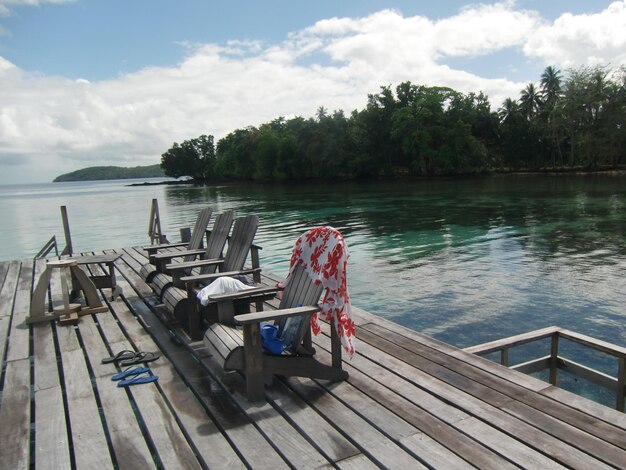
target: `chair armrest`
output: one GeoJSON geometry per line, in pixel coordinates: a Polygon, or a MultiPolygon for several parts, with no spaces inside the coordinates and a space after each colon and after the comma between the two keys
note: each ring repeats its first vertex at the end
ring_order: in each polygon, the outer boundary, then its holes
{"type": "Polygon", "coordinates": [[[260,321],[271,321],[298,315],[311,314],[320,311],[320,306],[303,306],[293,308],[270,311],[266,311],[237,315],[234,318],[236,323],[243,325],[262,322],[260,321]]]}
{"type": "Polygon", "coordinates": [[[248,298],[253,298],[261,296],[266,296],[275,295],[282,290],[282,288],[274,287],[257,287],[253,288],[247,289],[231,293],[223,294],[218,294],[209,296],[209,300],[212,301],[217,302],[229,300],[244,300],[248,298]]]}
{"type": "Polygon", "coordinates": [[[180,281],[186,283],[194,283],[199,281],[214,280],[220,277],[226,276],[231,277],[239,275],[253,274],[259,272],[261,272],[261,268],[253,268],[249,269],[246,269],[239,271],[219,272],[215,273],[203,274],[191,276],[185,276],[180,278],[180,281]]]}
{"type": "Polygon", "coordinates": [[[174,258],[187,256],[194,255],[200,255],[207,252],[203,249],[196,250],[186,250],[175,252],[158,253],[153,255],[154,260],[165,260],[174,258]]]}
{"type": "Polygon", "coordinates": [[[196,267],[206,266],[216,264],[222,264],[224,259],[209,259],[207,260],[197,260],[186,262],[166,264],[166,269],[169,271],[173,271],[193,268],[196,267]]]}
{"type": "Polygon", "coordinates": [[[142,249],[148,251],[149,253],[153,253],[159,250],[169,248],[184,246],[188,246],[188,243],[184,242],[179,242],[177,243],[172,243],[156,245],[151,245],[142,247],[142,249]]]}

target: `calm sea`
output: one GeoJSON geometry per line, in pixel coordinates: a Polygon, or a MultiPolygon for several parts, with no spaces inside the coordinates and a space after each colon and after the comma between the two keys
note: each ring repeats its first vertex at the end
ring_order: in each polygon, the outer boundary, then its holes
{"type": "MultiPolygon", "coordinates": [[[[262,221],[256,242],[262,246],[262,263],[266,270],[285,275],[294,238],[311,226],[330,224],[343,232],[350,248],[349,282],[352,304],[452,344],[463,347],[556,324],[626,347],[626,176],[586,176],[509,176],[410,182],[316,185],[235,185],[207,187],[159,186],[130,187],[128,181],[116,181],[0,186],[0,260],[31,258],[52,235],[64,239],[59,206],[67,205],[75,252],[149,243],[147,232],[151,198],[158,198],[165,232],[172,239],[178,239],[178,227],[192,224],[199,208],[209,203],[217,212],[233,208],[240,214],[257,213],[262,221]]],[[[598,359],[596,365],[615,374],[615,363],[598,359]]]]}

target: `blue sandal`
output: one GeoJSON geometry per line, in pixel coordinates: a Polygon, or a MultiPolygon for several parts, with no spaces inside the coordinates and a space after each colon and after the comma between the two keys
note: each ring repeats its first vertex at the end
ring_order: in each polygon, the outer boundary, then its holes
{"type": "Polygon", "coordinates": [[[141,367],[130,367],[119,373],[112,376],[110,380],[116,381],[124,379],[128,377],[137,375],[149,372],[149,368],[139,366],[141,367]]]}
{"type": "Polygon", "coordinates": [[[141,384],[156,382],[159,377],[154,375],[150,375],[147,373],[141,373],[143,374],[136,375],[131,378],[127,380],[122,380],[118,383],[117,387],[125,387],[134,385],[141,384]]]}

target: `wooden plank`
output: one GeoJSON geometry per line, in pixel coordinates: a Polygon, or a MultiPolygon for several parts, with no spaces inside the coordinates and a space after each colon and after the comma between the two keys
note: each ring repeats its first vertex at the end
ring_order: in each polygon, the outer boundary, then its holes
{"type": "MultiPolygon", "coordinates": [[[[206,388],[204,405],[209,409],[210,416],[198,405],[196,400],[170,365],[160,363],[153,368],[165,393],[171,397],[171,402],[188,433],[193,436],[199,451],[205,460],[219,466],[229,461],[238,466],[242,465],[238,457],[230,446],[229,441],[234,443],[249,464],[256,468],[260,468],[269,466],[279,468],[286,467],[282,459],[272,448],[258,431],[250,426],[250,420],[234,414],[232,410],[222,408],[223,404],[215,402],[215,392],[211,387],[210,380],[206,378],[206,373],[202,374],[197,371],[198,363],[189,357],[187,363],[186,376],[195,383],[206,388]],[[221,434],[220,427],[227,434],[228,440],[221,434]],[[212,418],[218,419],[218,426],[213,423],[212,418]],[[195,374],[190,370],[192,366],[196,368],[195,374]]],[[[189,354],[179,352],[176,357],[180,361],[183,354],[189,354]]],[[[124,322],[125,328],[128,323],[124,322]]]]}
{"type": "MultiPolygon", "coordinates": [[[[68,433],[65,418],[65,408],[63,402],[63,393],[60,381],[51,323],[40,323],[32,325],[33,343],[34,390],[35,410],[35,463],[37,468],[48,469],[69,468],[71,464],[68,442],[68,433]]],[[[46,269],[46,261],[42,259],[35,262],[35,280],[46,269]]]]}
{"type": "Polygon", "coordinates": [[[401,363],[410,364],[414,369],[409,375],[418,384],[443,399],[455,404],[479,419],[532,448],[548,455],[565,465],[576,467],[585,466],[603,467],[601,462],[563,441],[543,432],[540,428],[532,426],[498,408],[514,400],[506,400],[489,390],[484,393],[483,387],[437,365],[433,366],[429,361],[361,328],[360,333],[361,342],[366,341],[371,344],[377,344],[377,348],[386,353],[377,358],[378,362],[391,369],[399,368],[401,363]]]}
{"type": "Polygon", "coordinates": [[[5,359],[5,352],[11,318],[15,297],[20,266],[20,262],[12,262],[8,264],[6,273],[0,294],[0,364],[3,364],[5,359]]]}
{"type": "MultiPolygon", "coordinates": [[[[427,347],[405,337],[373,325],[366,327],[367,331],[378,331],[388,338],[392,338],[395,343],[416,353],[422,357],[426,357],[454,372],[470,379],[489,388],[489,390],[495,389],[509,397],[541,411],[584,431],[593,436],[599,436],[617,446],[626,449],[626,442],[624,430],[594,418],[553,400],[547,399],[544,395],[532,393],[505,380],[485,373],[481,370],[471,367],[459,360],[451,358],[445,354],[427,347]]],[[[562,438],[568,443],[567,433],[562,438]]]]}
{"type": "Polygon", "coordinates": [[[0,446],[0,469],[29,469],[30,398],[30,365],[28,359],[19,359],[7,363],[5,372],[4,387],[2,393],[2,400],[0,408],[0,446]]]}
{"type": "Polygon", "coordinates": [[[357,308],[353,308],[353,318],[356,324],[360,326],[368,324],[373,324],[378,325],[414,340],[453,357],[458,357],[463,359],[463,361],[496,376],[504,378],[516,384],[523,386],[528,389],[538,391],[546,388],[550,385],[541,380],[522,373],[517,373],[501,366],[489,360],[479,356],[468,353],[458,348],[415,331],[409,329],[357,308]]]}
{"type": "MultiPolygon", "coordinates": [[[[488,445],[483,439],[479,442],[470,438],[465,433],[464,427],[471,416],[443,401],[436,398],[411,384],[403,375],[411,376],[410,368],[396,370],[397,374],[384,368],[365,357],[374,354],[367,349],[354,357],[343,366],[350,372],[349,382],[412,424],[424,433],[461,456],[471,464],[479,468],[512,468],[511,464],[501,456],[524,465],[524,462],[536,462],[538,467],[551,468],[557,466],[554,462],[541,454],[521,445],[510,437],[487,425],[483,430],[486,435],[495,437],[488,440],[488,445]]],[[[359,349],[368,348],[367,344],[360,343],[359,349]]],[[[330,329],[327,324],[322,324],[324,330],[330,329]]],[[[329,356],[328,345],[325,353],[329,356]]]]}
{"type": "Polygon", "coordinates": [[[360,453],[352,457],[337,462],[337,467],[343,470],[357,470],[380,469],[380,466],[377,465],[364,454],[360,453]]]}
{"type": "Polygon", "coordinates": [[[9,267],[2,290],[2,304],[3,318],[10,321],[10,327],[6,321],[2,323],[4,328],[8,329],[7,336],[2,335],[2,342],[3,352],[7,341],[6,364],[0,411],[0,468],[28,468],[30,456],[30,372],[29,349],[29,327],[24,324],[28,309],[30,294],[30,275],[33,271],[19,262],[9,267]]]}
{"type": "MultiPolygon", "coordinates": [[[[403,336],[377,326],[365,327],[367,331],[378,332],[398,345],[422,357],[426,357],[453,372],[469,379],[485,387],[480,396],[484,397],[485,392],[491,394],[491,390],[495,390],[515,400],[553,416],[594,436],[600,435],[609,442],[626,450],[626,439],[624,439],[624,430],[607,423],[598,420],[558,402],[548,399],[543,395],[530,392],[503,379],[486,374],[482,370],[472,367],[456,358],[451,358],[445,354],[420,344],[403,336]]],[[[569,433],[563,427],[563,440],[568,441],[569,433]]]]}
{"type": "MultiPolygon", "coordinates": [[[[147,384],[139,386],[131,387],[127,390],[128,396],[133,399],[142,418],[154,447],[157,451],[162,464],[167,468],[201,468],[194,453],[181,430],[156,384],[147,384]]],[[[137,323],[123,301],[117,300],[110,304],[123,324],[119,324],[113,321],[112,317],[106,316],[99,320],[102,330],[107,336],[120,327],[127,329],[128,324],[137,323]]],[[[147,336],[146,331],[138,332],[133,331],[130,335],[131,341],[136,348],[142,351],[158,351],[156,347],[148,341],[141,341],[141,336],[147,336]]],[[[111,374],[118,372],[112,364],[106,364],[99,370],[104,371],[108,368],[111,374]]],[[[120,349],[132,349],[130,343],[121,344],[116,343],[119,349],[112,350],[113,354],[120,349]]],[[[149,363],[161,383],[165,381],[156,371],[154,363],[149,363]]],[[[122,392],[115,384],[109,381],[107,385],[111,388],[116,387],[118,392],[122,392]]],[[[100,351],[101,358],[109,354],[104,351],[100,351]]]]}
{"type": "MultiPolygon", "coordinates": [[[[150,364],[155,374],[159,376],[159,386],[167,402],[163,401],[163,396],[159,400],[162,408],[172,407],[186,434],[193,438],[193,442],[208,466],[215,466],[226,463],[236,466],[241,466],[240,460],[227,441],[220,432],[207,417],[204,411],[184,384],[167,359],[163,357],[154,363],[150,364]]],[[[134,317],[125,304],[119,300],[111,304],[120,304],[115,310],[122,327],[138,349],[146,351],[153,351],[159,349],[152,339],[134,317]]],[[[141,299],[132,295],[132,289],[125,278],[119,280],[124,290],[123,296],[135,307],[143,303],[141,299]]],[[[169,423],[170,429],[166,432],[180,434],[179,438],[175,436],[175,442],[185,439],[180,429],[175,431],[174,423],[169,423]]],[[[139,392],[138,387],[131,389],[134,395],[139,392]]],[[[122,273],[127,272],[127,268],[122,267],[122,273]]],[[[109,325],[103,325],[103,330],[106,326],[108,333],[109,325]]],[[[161,439],[166,440],[167,436],[163,435],[161,439]]],[[[156,447],[160,449],[165,443],[158,447],[155,442],[156,447]]],[[[184,447],[183,443],[179,442],[179,446],[184,447]]]]}
{"type": "MultiPolygon", "coordinates": [[[[92,382],[85,356],[83,351],[75,328],[71,326],[61,326],[57,325],[55,329],[60,355],[63,377],[62,386],[66,397],[68,426],[70,431],[74,462],[77,468],[113,468],[112,454],[113,450],[109,445],[105,428],[107,423],[105,419],[100,416],[95,394],[97,390],[92,382]]],[[[53,293],[61,291],[60,273],[55,272],[51,278],[50,286],[53,293]]]]}
{"type": "Polygon", "coordinates": [[[12,262],[8,261],[3,261],[1,262],[0,263],[0,291],[1,291],[5,281],[7,273],[12,262]]]}
{"type": "MultiPolygon", "coordinates": [[[[623,467],[626,462],[626,452],[623,450],[599,438],[584,432],[577,428],[552,417],[520,402],[511,402],[502,408],[505,409],[521,419],[541,429],[545,432],[578,448],[594,456],[598,459],[618,468],[623,467]]],[[[626,438],[626,432],[622,432],[620,436],[623,443],[626,438]]]]}
{"type": "MultiPolygon", "coordinates": [[[[64,344],[61,343],[63,369],[68,407],[74,456],[77,468],[112,468],[111,452],[108,445],[103,425],[95,398],[94,393],[82,350],[73,348],[64,349],[64,344]]],[[[72,327],[64,327],[61,329],[68,329],[72,327]]]]}
{"type": "Polygon", "coordinates": [[[400,441],[402,445],[410,449],[417,454],[432,468],[463,469],[473,468],[470,464],[422,432],[417,432],[409,436],[405,437],[400,441]]]}
{"type": "Polygon", "coordinates": [[[288,383],[289,387],[297,393],[318,413],[333,424],[335,428],[364,454],[379,465],[388,467],[398,468],[404,464],[413,468],[426,468],[419,461],[396,443],[386,438],[384,434],[356,413],[343,405],[334,397],[309,379],[291,378],[288,383]]]}
{"type": "MultiPolygon", "coordinates": [[[[150,450],[142,432],[127,394],[117,386],[116,382],[111,381],[111,376],[118,371],[112,364],[102,364],[101,359],[110,355],[92,317],[84,317],[78,325],[84,345],[84,350],[88,355],[98,391],[102,410],[106,420],[109,434],[117,462],[122,466],[128,468],[155,468],[156,466],[150,450]]],[[[131,348],[127,342],[111,344],[113,351],[131,348]]],[[[111,319],[110,314],[100,314],[99,320],[101,325],[111,319]]],[[[119,332],[119,327],[115,327],[119,332]]]]}
{"type": "Polygon", "coordinates": [[[28,315],[30,300],[30,281],[32,273],[32,268],[22,263],[20,266],[19,276],[17,282],[17,289],[15,293],[11,323],[9,334],[10,339],[6,356],[6,361],[13,361],[29,358],[29,343],[30,331],[28,325],[25,324],[25,320],[28,315]]]}
{"type": "MultiPolygon", "coordinates": [[[[321,455],[294,429],[289,431],[291,424],[285,421],[285,417],[278,414],[274,408],[269,405],[251,405],[240,395],[236,395],[235,398],[240,409],[244,412],[249,414],[259,428],[291,464],[300,467],[300,466],[321,465],[327,463],[327,460],[321,455]]],[[[352,447],[350,456],[355,452],[352,447]]],[[[259,455],[254,458],[259,461],[259,455]]],[[[309,439],[313,442],[317,442],[312,438],[309,439]]]]}
{"type": "MultiPolygon", "coordinates": [[[[63,401],[62,391],[51,323],[37,323],[32,325],[33,343],[34,383],[35,419],[35,460],[37,468],[50,469],[69,468],[71,464],[68,433],[65,417],[65,409],[63,401]]],[[[46,261],[42,259],[35,262],[35,280],[45,269],[46,261]]]]}
{"type": "Polygon", "coordinates": [[[489,342],[465,348],[463,350],[469,353],[481,355],[497,351],[503,348],[509,348],[529,343],[550,337],[555,333],[559,332],[560,328],[556,326],[551,326],[545,328],[504,338],[489,342]]]}

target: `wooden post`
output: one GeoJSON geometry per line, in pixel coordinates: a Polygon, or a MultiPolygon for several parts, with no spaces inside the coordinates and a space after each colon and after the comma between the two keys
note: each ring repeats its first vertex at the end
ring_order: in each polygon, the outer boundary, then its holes
{"type": "Polygon", "coordinates": [[[67,213],[66,206],[61,206],[61,213],[66,243],[65,247],[61,254],[62,256],[66,255],[73,256],[73,249],[69,224],[67,213]]]}
{"type": "MultiPolygon", "coordinates": [[[[256,269],[260,267],[259,247],[252,245],[251,248],[251,256],[252,268],[256,269]]],[[[256,284],[261,282],[261,276],[260,272],[256,271],[258,272],[253,273],[253,280],[256,284]]]]}
{"type": "Polygon", "coordinates": [[[248,323],[244,325],[244,351],[245,373],[247,397],[250,402],[259,401],[263,400],[265,396],[264,389],[263,364],[263,357],[260,333],[260,328],[258,323],[248,323]]]}
{"type": "Polygon", "coordinates": [[[158,202],[156,198],[152,199],[150,215],[149,228],[148,233],[152,244],[156,244],[167,243],[166,237],[162,234],[159,211],[158,206],[158,202]]]}
{"type": "Polygon", "coordinates": [[[331,344],[332,366],[338,369],[342,369],[342,347],[340,339],[333,321],[330,322],[331,330],[331,344]]]}
{"type": "Polygon", "coordinates": [[[501,364],[507,367],[509,366],[509,349],[508,347],[504,347],[501,351],[501,364]]]}
{"type": "Polygon", "coordinates": [[[626,358],[620,357],[619,359],[617,383],[616,398],[616,409],[621,412],[624,412],[625,407],[626,385],[626,358]]]}
{"type": "Polygon", "coordinates": [[[556,385],[557,381],[557,371],[558,351],[559,335],[557,331],[552,336],[551,344],[550,365],[550,370],[549,383],[552,385],[556,385]]]}
{"type": "Polygon", "coordinates": [[[183,242],[187,243],[190,241],[191,237],[191,229],[190,227],[187,227],[179,229],[181,242],[183,242]]]}

